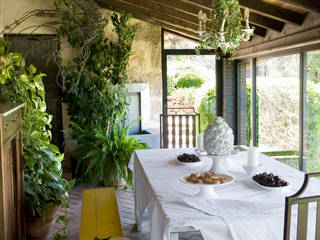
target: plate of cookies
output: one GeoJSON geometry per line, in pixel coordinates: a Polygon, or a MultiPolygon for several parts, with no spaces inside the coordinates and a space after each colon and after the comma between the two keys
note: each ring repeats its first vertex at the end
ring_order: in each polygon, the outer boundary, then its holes
{"type": "Polygon", "coordinates": [[[187,183],[201,185],[224,185],[232,183],[234,180],[235,179],[231,176],[223,174],[218,174],[208,171],[207,172],[201,173],[193,173],[188,176],[182,177],[180,180],[187,183]]]}
{"type": "Polygon", "coordinates": [[[193,185],[198,186],[200,187],[200,191],[198,192],[196,196],[198,197],[207,198],[213,198],[217,196],[218,195],[214,192],[213,188],[220,187],[230,184],[234,182],[234,178],[232,176],[224,174],[218,174],[208,171],[207,172],[199,173],[201,172],[195,173],[191,173],[190,175],[183,177],[180,178],[180,181],[184,183],[193,185]]]}

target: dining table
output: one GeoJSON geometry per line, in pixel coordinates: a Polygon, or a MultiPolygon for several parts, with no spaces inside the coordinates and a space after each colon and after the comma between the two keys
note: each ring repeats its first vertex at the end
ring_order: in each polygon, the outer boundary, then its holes
{"type": "MultiPolygon", "coordinates": [[[[187,184],[180,179],[193,173],[210,171],[212,164],[212,159],[208,156],[200,156],[201,162],[198,166],[188,166],[181,164],[177,161],[177,156],[184,153],[197,154],[194,148],[180,149],[153,149],[137,150],[132,154],[128,168],[133,171],[134,181],[135,215],[138,230],[140,230],[143,217],[147,211],[150,224],[150,240],[178,240],[181,232],[200,231],[203,239],[208,240],[271,240],[283,239],[285,203],[285,197],[290,196],[297,192],[303,184],[304,176],[303,172],[261,153],[259,154],[260,172],[272,173],[286,180],[290,185],[285,189],[267,190],[257,185],[243,168],[247,164],[248,154],[244,146],[242,150],[225,158],[228,173],[234,178],[234,182],[214,189],[216,196],[212,198],[202,198],[196,195],[200,188],[196,185],[187,184]]],[[[303,196],[320,195],[320,179],[312,179],[309,183],[308,189],[303,196]]],[[[292,208],[292,239],[295,239],[297,208],[292,208]]],[[[309,206],[309,222],[315,221],[317,204],[309,206]]],[[[309,224],[308,236],[315,236],[315,224],[309,224]]]]}

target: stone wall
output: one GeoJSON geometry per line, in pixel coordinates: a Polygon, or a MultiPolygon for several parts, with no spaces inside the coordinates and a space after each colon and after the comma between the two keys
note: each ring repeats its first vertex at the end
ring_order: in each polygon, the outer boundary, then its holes
{"type": "MultiPolygon", "coordinates": [[[[138,30],[133,45],[133,54],[130,59],[128,69],[128,74],[130,82],[139,83],[149,83],[150,95],[150,118],[149,129],[153,132],[159,132],[159,116],[162,111],[162,85],[161,62],[161,27],[150,24],[132,18],[131,23],[138,23],[138,30]]],[[[42,9],[54,9],[54,0],[0,0],[0,31],[7,25],[15,21],[27,11],[41,8],[42,9]]],[[[19,33],[24,27],[43,23],[53,19],[34,17],[29,20],[17,28],[13,33],[19,33]]],[[[64,63],[67,62],[71,59],[72,54],[72,50],[62,38],[61,43],[61,50],[64,63]]],[[[76,144],[65,136],[65,151],[69,152],[73,150],[76,144]]],[[[68,128],[69,120],[65,105],[63,105],[63,113],[64,129],[68,128]]],[[[34,32],[36,34],[51,34],[56,32],[52,29],[46,28],[41,28],[34,32]]],[[[115,35],[112,31],[111,23],[110,22],[105,31],[106,35],[109,39],[114,39],[115,35]]],[[[111,11],[106,10],[102,10],[103,15],[107,16],[111,15],[111,11]]],[[[21,32],[26,34],[31,32],[31,29],[21,32]]]]}

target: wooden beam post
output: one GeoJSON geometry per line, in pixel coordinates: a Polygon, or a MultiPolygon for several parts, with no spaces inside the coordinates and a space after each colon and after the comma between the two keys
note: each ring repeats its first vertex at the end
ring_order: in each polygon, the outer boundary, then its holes
{"type": "Polygon", "coordinates": [[[278,2],[288,3],[289,4],[299,7],[303,8],[303,9],[315,12],[320,13],[320,1],[318,0],[307,0],[309,1],[303,0],[278,0],[278,2]]]}
{"type": "Polygon", "coordinates": [[[265,2],[254,0],[239,0],[239,3],[242,8],[248,7],[249,8],[251,12],[253,12],[281,21],[298,25],[300,25],[304,22],[305,16],[305,14],[302,14],[286,9],[265,2]]]}

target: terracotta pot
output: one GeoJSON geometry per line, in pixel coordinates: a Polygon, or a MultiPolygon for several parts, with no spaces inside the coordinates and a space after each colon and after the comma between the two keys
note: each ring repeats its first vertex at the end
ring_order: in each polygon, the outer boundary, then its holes
{"type": "Polygon", "coordinates": [[[51,227],[54,222],[58,206],[53,203],[49,203],[45,205],[44,210],[44,215],[42,216],[33,216],[33,210],[27,207],[26,221],[27,233],[27,240],[49,240],[50,231],[51,227]]]}

